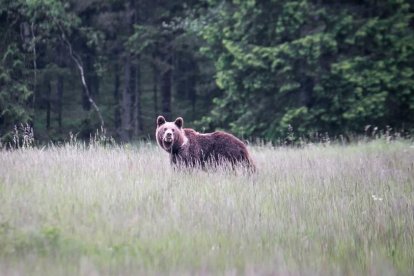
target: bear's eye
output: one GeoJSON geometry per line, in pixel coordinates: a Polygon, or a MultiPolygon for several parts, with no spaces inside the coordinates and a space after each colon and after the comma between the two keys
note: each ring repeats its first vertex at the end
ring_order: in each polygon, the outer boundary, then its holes
{"type": "Polygon", "coordinates": [[[172,132],[175,132],[175,129],[172,129],[172,132]]]}
{"type": "Polygon", "coordinates": [[[166,129],[168,128],[164,128],[164,131],[168,130],[166,129]]]}

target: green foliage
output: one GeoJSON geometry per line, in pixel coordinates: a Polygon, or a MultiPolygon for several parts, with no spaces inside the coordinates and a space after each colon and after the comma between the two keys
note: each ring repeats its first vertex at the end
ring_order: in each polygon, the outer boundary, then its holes
{"type": "Polygon", "coordinates": [[[30,110],[28,106],[29,99],[32,93],[26,82],[29,78],[28,74],[24,70],[24,56],[15,43],[7,46],[6,50],[1,57],[0,70],[0,137],[10,134],[14,125],[20,122],[28,122],[30,118],[30,110]]]}
{"type": "Polygon", "coordinates": [[[0,43],[0,48],[5,50],[1,53],[0,76],[0,138],[10,142],[14,126],[30,122],[33,123],[36,96],[34,92],[37,88],[38,77],[48,73],[48,66],[37,65],[44,63],[50,63],[54,58],[36,51],[39,46],[43,46],[45,50],[50,51],[56,46],[62,33],[77,25],[79,20],[72,14],[66,12],[65,7],[60,1],[48,0],[33,0],[29,1],[3,1],[0,10],[1,32],[5,38],[0,43]]]}
{"type": "MultiPolygon", "coordinates": [[[[238,135],[265,137],[271,139],[284,136],[290,126],[303,135],[308,135],[315,131],[337,134],[347,132],[363,132],[365,125],[372,124],[382,127],[387,126],[413,128],[414,100],[414,80],[413,75],[414,53],[414,32],[409,25],[413,17],[409,4],[404,1],[392,1],[374,4],[370,2],[326,4],[312,1],[274,1],[270,2],[251,1],[226,3],[216,20],[201,32],[208,45],[203,51],[215,61],[217,85],[223,90],[223,95],[214,101],[215,107],[209,115],[205,116],[203,122],[214,123],[215,127],[229,128],[238,135]]],[[[211,1],[212,10],[217,5],[211,1]]]]}
{"type": "Polygon", "coordinates": [[[153,131],[153,119],[163,111],[172,116],[184,116],[187,125],[199,127],[201,131],[223,128],[245,138],[262,138],[273,140],[288,136],[291,128],[300,136],[327,132],[331,135],[363,132],[366,125],[412,130],[414,126],[414,56],[413,5],[409,0],[365,1],[317,1],[307,0],[241,1],[195,0],[157,2],[144,0],[136,1],[115,0],[111,1],[0,0],[0,137],[12,131],[15,124],[29,122],[35,129],[40,140],[63,139],[70,132],[79,133],[79,138],[86,139],[99,127],[99,118],[91,109],[90,98],[94,99],[101,112],[110,136],[148,137],[153,131]],[[86,89],[74,56],[83,67],[86,89]],[[87,97],[87,89],[92,97],[87,97]]]}

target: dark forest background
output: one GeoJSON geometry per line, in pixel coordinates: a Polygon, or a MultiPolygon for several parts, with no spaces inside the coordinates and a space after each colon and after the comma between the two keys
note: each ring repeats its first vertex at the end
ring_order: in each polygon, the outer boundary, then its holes
{"type": "Polygon", "coordinates": [[[14,126],[27,123],[33,127],[36,139],[42,141],[59,141],[67,139],[70,131],[80,138],[87,138],[102,126],[117,140],[125,142],[151,137],[154,133],[156,116],[162,114],[170,121],[182,115],[186,125],[204,132],[220,129],[225,129],[246,139],[278,140],[293,132],[308,138],[323,132],[331,135],[364,133],[375,128],[411,132],[414,126],[414,36],[413,1],[398,0],[334,1],[312,0],[235,1],[95,0],[0,0],[0,136],[5,141],[11,138],[14,126]]]}

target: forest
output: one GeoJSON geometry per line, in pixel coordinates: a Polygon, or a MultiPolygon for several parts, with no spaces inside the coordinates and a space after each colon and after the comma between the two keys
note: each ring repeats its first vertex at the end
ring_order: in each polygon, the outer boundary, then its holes
{"type": "Polygon", "coordinates": [[[0,0],[0,136],[4,144],[17,132],[32,127],[37,141],[63,141],[68,139],[70,133],[80,139],[87,139],[99,129],[121,143],[153,138],[156,116],[162,114],[170,121],[181,115],[187,127],[193,127],[202,132],[224,129],[247,140],[277,141],[294,132],[299,136],[311,138],[323,134],[333,136],[371,133],[386,129],[410,135],[414,128],[414,0],[331,0],[256,0],[187,0],[183,1],[141,0],[0,0]]]}

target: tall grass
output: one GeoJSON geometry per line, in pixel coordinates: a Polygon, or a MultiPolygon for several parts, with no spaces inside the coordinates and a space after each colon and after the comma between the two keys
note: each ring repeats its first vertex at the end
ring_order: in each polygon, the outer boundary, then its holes
{"type": "Polygon", "coordinates": [[[173,171],[170,167],[167,154],[151,144],[107,148],[95,146],[87,149],[78,145],[8,151],[0,150],[0,274],[26,275],[163,274],[355,274],[389,275],[398,274],[412,275],[414,271],[414,147],[409,141],[378,141],[347,146],[310,146],[300,149],[253,146],[250,150],[259,172],[253,176],[225,171],[173,171]]]}

